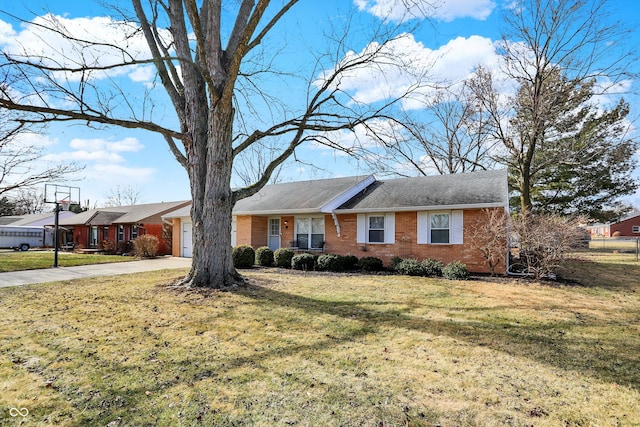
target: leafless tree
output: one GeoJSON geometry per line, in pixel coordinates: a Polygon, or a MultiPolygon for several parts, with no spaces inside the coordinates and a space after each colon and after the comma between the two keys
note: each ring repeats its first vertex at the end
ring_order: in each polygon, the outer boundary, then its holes
{"type": "Polygon", "coordinates": [[[506,211],[499,209],[484,209],[481,217],[476,223],[471,225],[471,230],[469,239],[471,246],[480,252],[487,263],[489,267],[491,275],[495,275],[495,270],[497,266],[505,263],[507,254],[508,246],[506,238],[509,231],[509,219],[506,211]]]}
{"type": "Polygon", "coordinates": [[[45,183],[60,182],[75,173],[83,169],[75,163],[58,163],[44,162],[43,157],[44,153],[42,148],[34,144],[26,142],[19,138],[34,132],[26,123],[20,121],[20,116],[12,112],[0,109],[0,195],[13,195],[13,199],[20,198],[19,190],[31,191],[38,185],[45,183]]]}
{"type": "Polygon", "coordinates": [[[103,206],[107,207],[136,205],[142,202],[142,189],[130,185],[122,186],[119,185],[110,189],[107,195],[107,199],[103,206]]]}
{"type": "MultiPolygon", "coordinates": [[[[598,131],[611,135],[626,115],[624,103],[601,115],[589,109],[595,96],[604,94],[637,74],[635,65],[637,58],[626,46],[625,39],[630,30],[610,21],[609,4],[608,0],[517,0],[503,17],[507,28],[500,53],[504,61],[501,71],[506,78],[503,82],[485,68],[478,69],[470,85],[478,101],[489,114],[492,138],[500,142],[502,149],[498,160],[509,167],[513,185],[520,195],[520,209],[524,212],[531,210],[538,180],[550,167],[575,161],[575,157],[568,154],[572,146],[591,137],[590,132],[598,119],[601,129],[610,123],[609,128],[598,131]],[[506,97],[500,83],[515,85],[515,94],[506,97]],[[614,115],[619,119],[612,121],[614,115]]],[[[633,151],[633,146],[620,131],[619,141],[633,151]]],[[[569,180],[560,170],[554,179],[569,180]]],[[[628,163],[624,166],[628,172],[635,165],[628,163]]],[[[624,173],[617,176],[618,181],[626,177],[624,173]]]]}
{"type": "MultiPolygon", "coordinates": [[[[47,59],[24,51],[22,55],[6,55],[3,65],[12,87],[0,93],[0,107],[30,113],[32,122],[67,121],[77,120],[96,126],[104,125],[147,130],[161,135],[176,159],[187,171],[191,185],[193,232],[193,259],[191,271],[182,283],[191,286],[226,287],[238,279],[231,257],[231,212],[236,201],[254,194],[270,181],[276,169],[306,141],[325,141],[327,132],[352,129],[375,118],[383,117],[402,94],[372,106],[357,102],[341,85],[345,77],[362,69],[396,62],[401,70],[406,64],[388,48],[400,34],[387,22],[378,21],[374,42],[362,50],[350,47],[345,33],[332,32],[327,38],[333,45],[326,55],[311,53],[299,61],[314,65],[305,92],[297,94],[301,109],[277,101],[283,93],[269,93],[263,79],[278,72],[278,78],[300,78],[298,70],[280,71],[275,64],[280,40],[271,38],[272,30],[293,13],[298,0],[283,1],[278,6],[267,0],[220,1],[214,0],[132,0],[134,14],[123,20],[131,34],[120,44],[99,43],[86,36],[71,34],[62,22],[50,16],[48,23],[39,23],[44,34],[63,36],[72,48],[47,59]],[[96,77],[108,72],[138,64],[154,64],[158,81],[173,109],[173,119],[154,120],[153,114],[158,105],[135,106],[133,96],[116,86],[106,91],[96,77]],[[230,184],[235,160],[252,147],[270,140],[279,140],[280,149],[263,168],[255,182],[233,190],[230,184]],[[140,33],[144,35],[150,54],[134,54],[126,44],[140,33]],[[262,121],[250,120],[249,115],[258,110],[255,101],[268,106],[271,117],[261,117],[262,121]],[[117,62],[101,64],[90,49],[110,52],[117,62]],[[78,53],[71,61],[69,52],[78,53]]],[[[141,95],[147,100],[154,94],[149,90],[141,95]]],[[[347,18],[346,26],[356,24],[347,18]]]]}
{"type": "Polygon", "coordinates": [[[44,201],[44,195],[42,191],[32,188],[22,188],[13,193],[16,195],[11,199],[15,203],[17,214],[37,214],[46,212],[48,210],[52,210],[52,207],[45,204],[44,201]]]}
{"type": "Polygon", "coordinates": [[[462,89],[440,88],[435,96],[427,102],[426,108],[420,112],[407,112],[402,120],[402,132],[386,140],[400,142],[384,144],[390,157],[387,161],[391,160],[407,165],[408,174],[418,173],[423,175],[460,173],[494,168],[495,162],[491,156],[494,143],[490,138],[487,113],[482,104],[477,102],[465,83],[456,85],[462,89]]]}

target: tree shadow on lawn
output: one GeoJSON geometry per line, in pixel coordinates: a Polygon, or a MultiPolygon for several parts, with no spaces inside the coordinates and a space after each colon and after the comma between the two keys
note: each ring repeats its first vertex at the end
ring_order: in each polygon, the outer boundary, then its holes
{"type": "Polygon", "coordinates": [[[640,264],[636,263],[595,262],[584,258],[574,257],[566,260],[563,266],[558,269],[558,276],[566,281],[570,284],[593,288],[614,289],[622,289],[629,290],[633,292],[640,290],[640,264]]]}
{"type": "MultiPolygon", "coordinates": [[[[283,292],[254,284],[248,284],[232,292],[257,300],[261,304],[269,304],[342,317],[346,319],[361,321],[372,329],[371,333],[383,328],[393,328],[417,331],[436,336],[440,335],[462,340],[474,345],[486,347],[520,358],[526,358],[555,367],[588,375],[600,380],[628,386],[640,391],[640,341],[627,342],[620,337],[604,336],[590,340],[580,335],[579,328],[608,327],[626,327],[618,323],[595,320],[557,321],[550,327],[548,323],[515,324],[511,321],[465,319],[463,315],[457,320],[433,320],[397,310],[378,310],[364,307],[375,303],[354,301],[350,302],[319,300],[283,292]]],[[[478,311],[478,307],[450,307],[461,313],[478,311]]]]}

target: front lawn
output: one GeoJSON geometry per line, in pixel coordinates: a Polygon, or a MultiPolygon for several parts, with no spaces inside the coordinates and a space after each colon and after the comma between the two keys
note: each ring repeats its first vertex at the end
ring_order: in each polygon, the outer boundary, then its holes
{"type": "MultiPolygon", "coordinates": [[[[54,251],[29,251],[27,252],[5,251],[0,253],[0,272],[4,272],[28,270],[49,268],[53,266],[54,262],[54,251]]],[[[67,267],[94,264],[132,261],[137,258],[114,255],[90,254],[83,254],[64,252],[59,252],[58,263],[59,267],[67,267]]]]}
{"type": "Polygon", "coordinates": [[[581,286],[551,285],[512,280],[459,282],[410,277],[292,273],[282,274],[277,270],[243,271],[251,284],[231,292],[199,292],[174,289],[165,285],[186,271],[172,271],[0,289],[0,424],[83,426],[167,425],[344,426],[468,426],[491,425],[579,426],[640,425],[640,296],[635,286],[581,286]],[[26,418],[10,408],[29,410],[26,418]]]}

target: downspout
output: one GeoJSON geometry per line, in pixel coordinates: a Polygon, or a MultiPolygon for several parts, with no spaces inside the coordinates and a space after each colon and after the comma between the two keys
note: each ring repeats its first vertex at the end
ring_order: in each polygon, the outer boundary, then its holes
{"type": "Polygon", "coordinates": [[[341,237],[341,231],[340,226],[337,215],[336,215],[334,211],[332,211],[331,214],[334,221],[335,227],[336,225],[337,235],[339,237],[341,237]]]}

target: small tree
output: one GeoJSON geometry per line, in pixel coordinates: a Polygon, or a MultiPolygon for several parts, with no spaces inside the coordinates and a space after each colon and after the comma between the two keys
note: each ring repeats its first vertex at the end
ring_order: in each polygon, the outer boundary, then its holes
{"type": "Polygon", "coordinates": [[[506,212],[501,209],[485,209],[477,224],[471,228],[470,235],[470,243],[472,247],[481,253],[489,268],[491,275],[494,276],[496,267],[506,261],[508,224],[506,212]]]}

